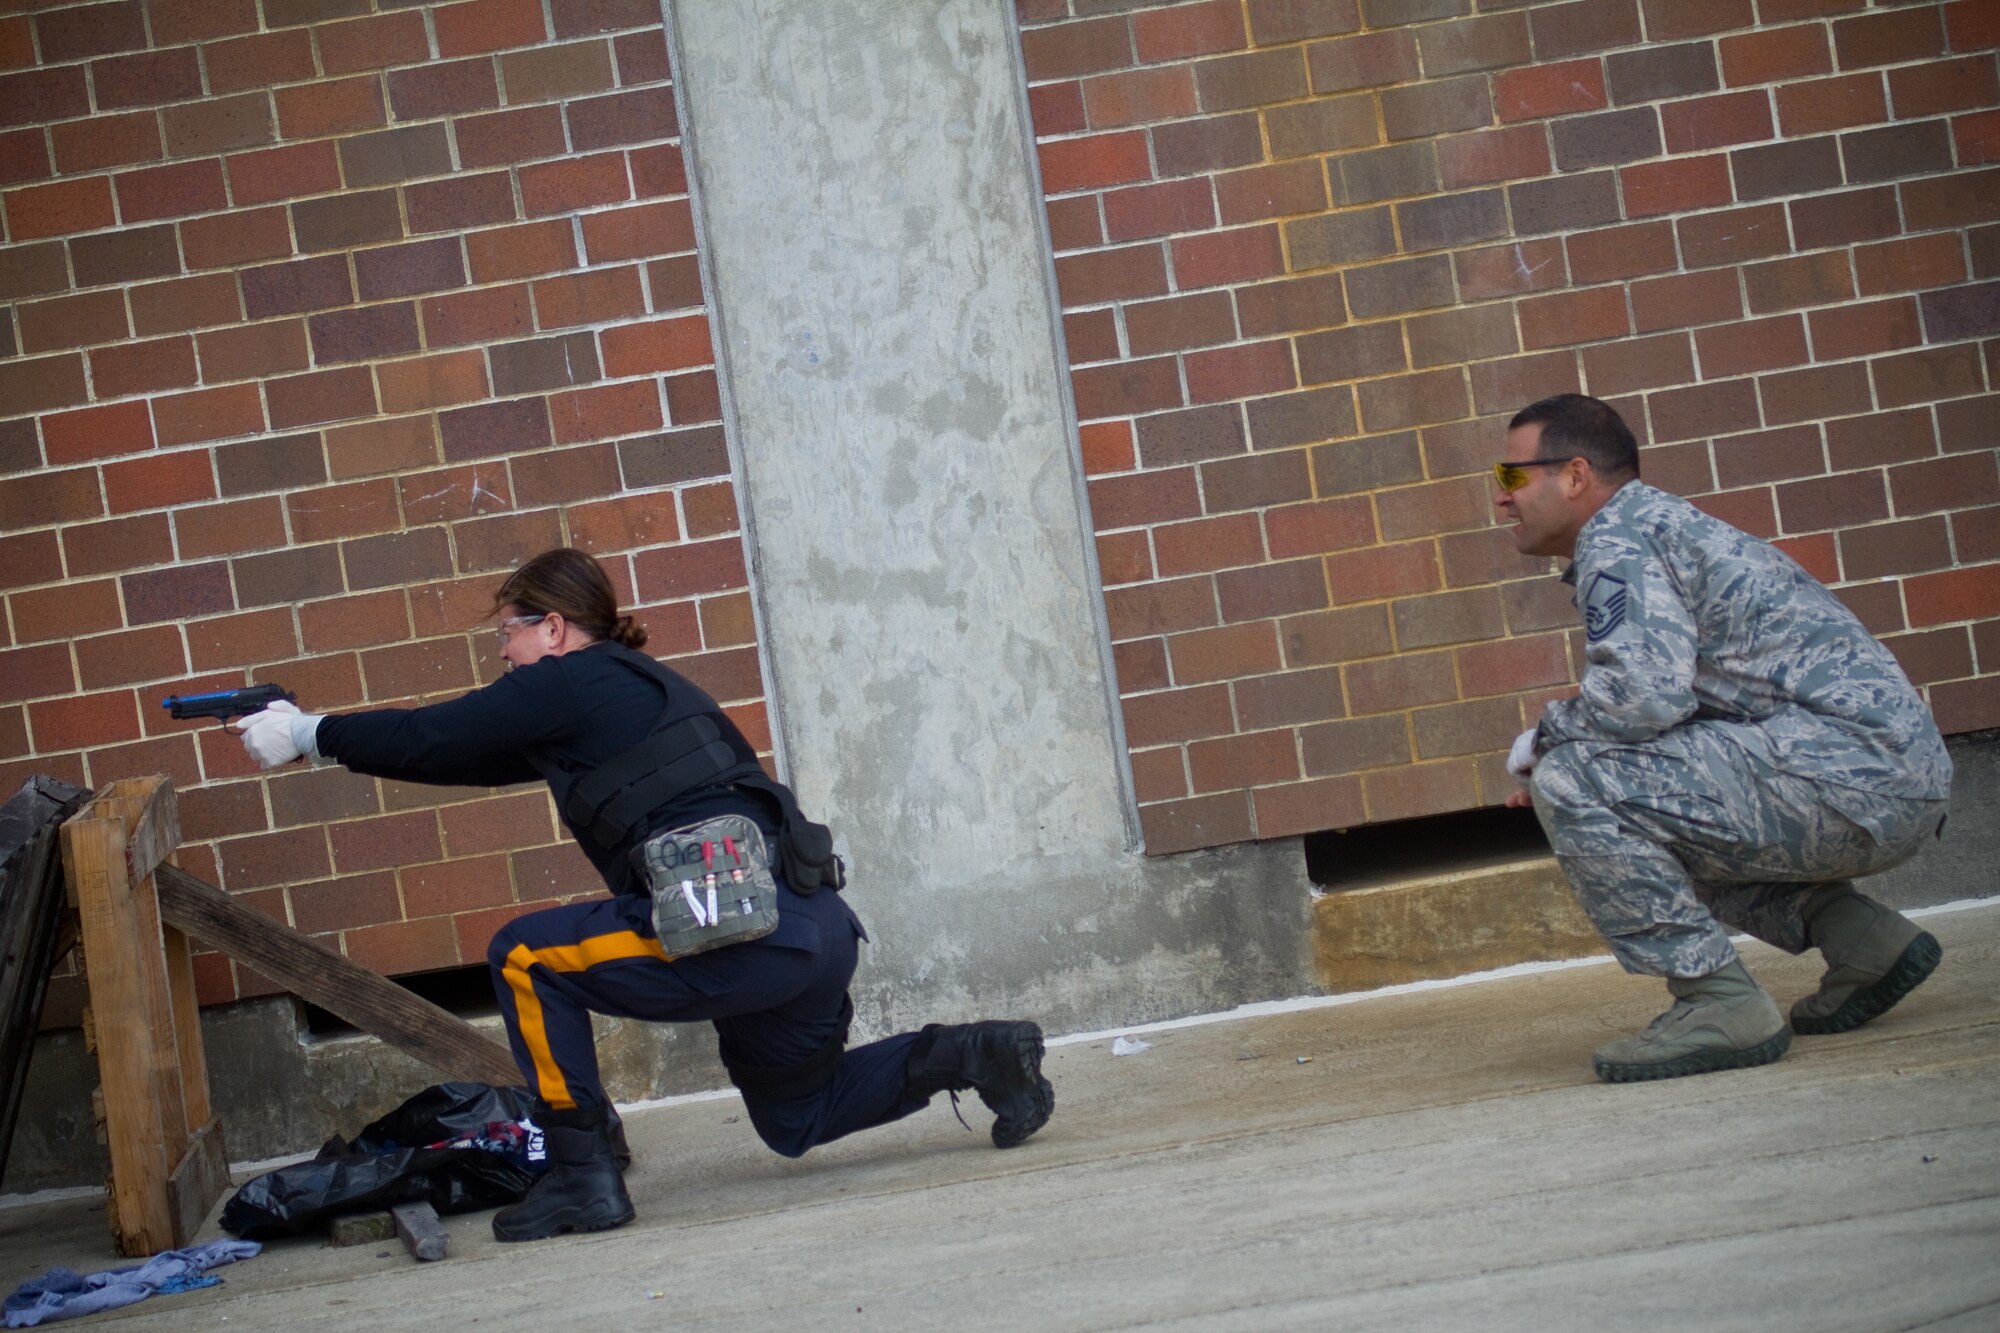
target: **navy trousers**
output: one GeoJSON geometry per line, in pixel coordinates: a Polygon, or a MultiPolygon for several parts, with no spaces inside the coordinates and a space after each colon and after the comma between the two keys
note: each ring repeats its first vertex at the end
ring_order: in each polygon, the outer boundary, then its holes
{"type": "MultiPolygon", "coordinates": [[[[752,1066],[773,1067],[799,1063],[816,1053],[837,1029],[864,931],[851,910],[833,890],[801,896],[780,884],[780,925],[767,937],[680,959],[668,960],[653,932],[650,899],[628,894],[552,908],[521,917],[498,931],[487,951],[511,1047],[528,1088],[555,1109],[609,1105],[597,1066],[590,1013],[655,1022],[711,1021],[734,1057],[752,1066]]],[[[905,1091],[905,1063],[918,1034],[906,1033],[846,1051],[832,1080],[813,1094],[781,1101],[744,1094],[750,1121],[768,1147],[794,1158],[816,1145],[908,1115],[929,1101],[905,1091]]]]}

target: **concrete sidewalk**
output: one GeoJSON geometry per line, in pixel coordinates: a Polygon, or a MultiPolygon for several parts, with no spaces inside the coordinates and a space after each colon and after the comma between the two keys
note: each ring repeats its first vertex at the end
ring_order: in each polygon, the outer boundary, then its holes
{"type": "MultiPolygon", "coordinates": [[[[456,1329],[877,1327],[1196,1328],[1994,1330],[2000,1318],[2000,899],[1925,918],[1947,950],[1937,976],[1884,1019],[1850,1035],[1800,1039],[1782,1062],[1763,1069],[1619,1088],[1590,1079],[1590,1048],[1642,1025],[1666,1002],[1663,987],[1605,963],[1148,1033],[1148,1051],[1114,1058],[1107,1039],[1054,1046],[1047,1065],[1059,1097],[1051,1126],[1018,1151],[992,1151],[975,1097],[963,1131],[945,1105],[790,1163],[761,1148],[732,1098],[640,1111],[629,1117],[638,1222],[619,1231],[520,1246],[494,1244],[484,1212],[450,1220],[452,1257],[418,1266],[395,1243],[334,1251],[317,1239],[274,1243],[211,1290],[155,1299],[97,1319],[137,1329],[456,1329]]],[[[111,1265],[99,1200],[0,1209],[0,1282],[8,1287],[57,1263],[86,1271],[111,1265]]],[[[1750,945],[1746,960],[1784,1004],[1813,987],[1818,963],[1750,945]]]]}

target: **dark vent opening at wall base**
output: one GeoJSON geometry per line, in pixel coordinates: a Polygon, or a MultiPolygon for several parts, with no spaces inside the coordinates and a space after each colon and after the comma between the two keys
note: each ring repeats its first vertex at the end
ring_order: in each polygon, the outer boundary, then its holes
{"type": "Polygon", "coordinates": [[[1331,893],[1549,855],[1548,844],[1533,810],[1492,807],[1305,835],[1303,840],[1309,878],[1314,885],[1331,893]]]}
{"type": "MultiPolygon", "coordinates": [[[[489,967],[479,964],[389,978],[397,985],[463,1019],[473,1021],[498,1014],[489,967]]],[[[329,1039],[357,1035],[358,1029],[324,1008],[304,1001],[307,1032],[310,1037],[329,1039]]]]}

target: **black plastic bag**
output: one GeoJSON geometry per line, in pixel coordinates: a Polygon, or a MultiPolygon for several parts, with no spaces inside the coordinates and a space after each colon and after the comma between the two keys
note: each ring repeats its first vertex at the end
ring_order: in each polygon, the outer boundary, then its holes
{"type": "Polygon", "coordinates": [[[422,1200],[442,1215],[491,1208],[520,1199],[544,1166],[539,1133],[526,1124],[533,1098],[522,1088],[455,1082],[429,1087],[363,1130],[353,1141],[331,1138],[316,1158],[270,1171],[246,1183],[225,1206],[219,1222],[230,1233],[258,1240],[315,1231],[336,1215],[422,1200]]]}

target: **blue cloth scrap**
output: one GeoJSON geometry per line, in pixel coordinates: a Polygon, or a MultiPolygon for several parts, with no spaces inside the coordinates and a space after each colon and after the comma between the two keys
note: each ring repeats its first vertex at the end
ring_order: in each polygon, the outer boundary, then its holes
{"type": "Polygon", "coordinates": [[[4,1300],[5,1328],[30,1328],[44,1322],[74,1318],[135,1303],[157,1293],[168,1294],[220,1284],[221,1278],[206,1275],[206,1270],[256,1256],[262,1248],[258,1242],[224,1239],[185,1249],[162,1252],[140,1265],[82,1276],[67,1268],[55,1267],[40,1278],[25,1282],[4,1300]]]}

